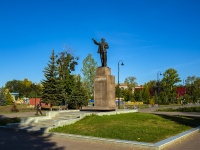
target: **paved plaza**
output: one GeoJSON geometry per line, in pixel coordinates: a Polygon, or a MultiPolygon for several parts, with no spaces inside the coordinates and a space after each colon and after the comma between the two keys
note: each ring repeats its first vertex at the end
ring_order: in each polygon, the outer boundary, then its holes
{"type": "MultiPolygon", "coordinates": [[[[5,148],[3,149],[18,149],[23,150],[28,149],[32,150],[37,149],[60,150],[103,150],[122,150],[120,149],[126,150],[130,150],[151,149],[155,149],[155,147],[143,148],[136,147],[133,145],[129,144],[117,143],[94,140],[65,136],[61,134],[44,133],[38,132],[28,132],[25,130],[20,130],[8,128],[0,128],[0,146],[5,148]],[[9,143],[14,143],[12,144],[9,143]]],[[[164,148],[162,149],[167,150],[194,150],[199,149],[200,145],[200,133],[199,131],[195,133],[174,143],[168,145],[164,148]]],[[[150,107],[152,108],[141,109],[137,110],[140,112],[149,113],[159,113],[169,115],[184,115],[200,117],[200,113],[195,113],[165,112],[156,112],[154,111],[158,108],[150,107]]],[[[0,117],[34,117],[34,112],[29,112],[27,113],[2,114],[1,113],[0,117]]]]}

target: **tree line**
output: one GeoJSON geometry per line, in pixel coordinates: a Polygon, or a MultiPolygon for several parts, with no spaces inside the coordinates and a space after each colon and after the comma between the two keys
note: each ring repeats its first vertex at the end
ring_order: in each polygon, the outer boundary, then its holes
{"type": "MultiPolygon", "coordinates": [[[[28,80],[29,79],[24,79],[24,81],[16,80],[8,81],[5,86],[1,88],[0,93],[0,105],[7,105],[6,101],[8,101],[6,97],[5,90],[7,90],[8,95],[12,92],[18,92],[19,94],[19,98],[28,97],[28,98],[35,97],[41,97],[43,103],[49,104],[52,106],[64,105],[68,105],[68,108],[78,108],[84,106],[82,105],[87,105],[87,104],[89,97],[88,91],[83,84],[81,80],[81,76],[72,74],[72,72],[76,70],[75,69],[76,65],[78,65],[78,57],[76,57],[69,52],[65,51],[61,52],[57,55],[55,53],[53,49],[51,54],[50,59],[47,64],[43,71],[45,80],[44,78],[41,82],[42,83],[34,83],[28,80]]],[[[9,100],[10,101],[12,101],[11,98],[9,100]]]]}
{"type": "MultiPolygon", "coordinates": [[[[53,49],[50,58],[46,66],[43,71],[45,80],[44,78],[40,83],[34,83],[26,79],[22,80],[24,81],[16,80],[8,81],[5,85],[5,87],[0,88],[0,105],[6,105],[10,104],[13,100],[11,96],[8,95],[12,92],[19,92],[19,98],[28,97],[26,98],[37,97],[41,97],[43,102],[47,104],[56,105],[65,105],[67,104],[69,108],[78,108],[87,105],[88,99],[94,99],[94,78],[96,74],[97,62],[93,58],[91,54],[88,54],[86,58],[83,60],[82,65],[81,71],[83,76],[79,75],[72,74],[78,64],[79,58],[75,56],[68,51],[61,52],[56,55],[53,49]]],[[[143,102],[147,104],[161,104],[180,103],[181,100],[183,100],[187,103],[192,102],[197,102],[200,97],[200,77],[190,76],[186,78],[183,82],[183,84],[177,84],[182,81],[179,76],[176,70],[172,68],[168,68],[162,75],[162,79],[152,80],[146,83],[140,88],[134,88],[138,86],[135,77],[131,76],[126,78],[124,82],[128,88],[126,89],[119,89],[118,85],[116,85],[116,97],[122,97],[126,101],[139,101],[143,102]],[[187,92],[181,97],[177,96],[177,87],[184,87],[187,92]]],[[[158,72],[157,76],[160,76],[162,73],[158,72]]]]}
{"type": "MultiPolygon", "coordinates": [[[[189,76],[185,79],[183,80],[180,79],[179,75],[175,69],[171,68],[168,68],[163,74],[159,73],[158,75],[162,75],[163,76],[161,80],[157,79],[158,80],[152,80],[146,83],[142,86],[137,89],[137,83],[135,82],[136,78],[134,77],[129,77],[125,79],[125,84],[127,84],[128,88],[126,89],[120,89],[120,96],[126,101],[131,101],[133,102],[138,101],[143,102],[147,104],[174,104],[195,103],[200,102],[200,77],[193,76],[189,76]],[[183,83],[178,85],[182,80],[184,82],[183,83]]],[[[120,88],[116,87],[116,95],[119,96],[119,89],[120,88]]]]}

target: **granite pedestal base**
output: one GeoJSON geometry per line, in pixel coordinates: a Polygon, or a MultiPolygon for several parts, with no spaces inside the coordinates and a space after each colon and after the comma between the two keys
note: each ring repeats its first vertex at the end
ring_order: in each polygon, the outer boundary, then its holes
{"type": "Polygon", "coordinates": [[[96,75],[94,81],[94,106],[92,107],[84,107],[81,109],[86,110],[101,110],[103,111],[116,110],[115,95],[115,77],[111,75],[111,69],[107,67],[98,67],[96,71],[96,75]]]}

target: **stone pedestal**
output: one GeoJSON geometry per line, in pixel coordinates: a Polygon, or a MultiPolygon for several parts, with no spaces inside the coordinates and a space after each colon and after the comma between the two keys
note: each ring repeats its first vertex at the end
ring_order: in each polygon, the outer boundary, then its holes
{"type": "Polygon", "coordinates": [[[116,109],[115,96],[115,77],[111,75],[111,69],[107,67],[101,67],[96,69],[96,75],[94,81],[94,101],[95,99],[94,105],[95,107],[99,107],[103,109],[103,108],[108,109],[114,110],[116,109]]]}
{"type": "Polygon", "coordinates": [[[94,81],[94,106],[92,107],[85,107],[82,109],[98,110],[107,111],[112,110],[116,110],[115,95],[115,77],[111,75],[111,69],[107,67],[98,67],[96,71],[96,75],[94,81]]]}

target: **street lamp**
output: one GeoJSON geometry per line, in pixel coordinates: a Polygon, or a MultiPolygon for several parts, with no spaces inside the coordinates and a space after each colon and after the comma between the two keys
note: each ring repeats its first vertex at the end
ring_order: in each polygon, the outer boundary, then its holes
{"type": "Polygon", "coordinates": [[[37,83],[36,82],[34,83],[35,89],[35,110],[36,108],[36,89],[37,83]]]}
{"type": "MultiPolygon", "coordinates": [[[[157,96],[158,94],[159,95],[160,88],[159,90],[160,87],[159,86],[160,83],[159,82],[159,76],[161,76],[163,74],[159,71],[157,74],[157,96]]],[[[158,96],[156,98],[157,100],[158,96]]],[[[159,105],[159,100],[158,103],[159,105]]]]}
{"type": "Polygon", "coordinates": [[[161,77],[162,73],[159,71],[157,74],[157,80],[159,83],[159,74],[161,77]]]}
{"type": "Polygon", "coordinates": [[[182,82],[183,80],[183,88],[185,85],[185,81],[187,80],[183,79],[182,82]]]}
{"type": "Polygon", "coordinates": [[[121,59],[118,63],[118,109],[120,109],[120,94],[119,81],[119,68],[120,64],[122,67],[124,65],[122,60],[121,59]],[[121,65],[120,63],[121,61],[121,65]]]}

